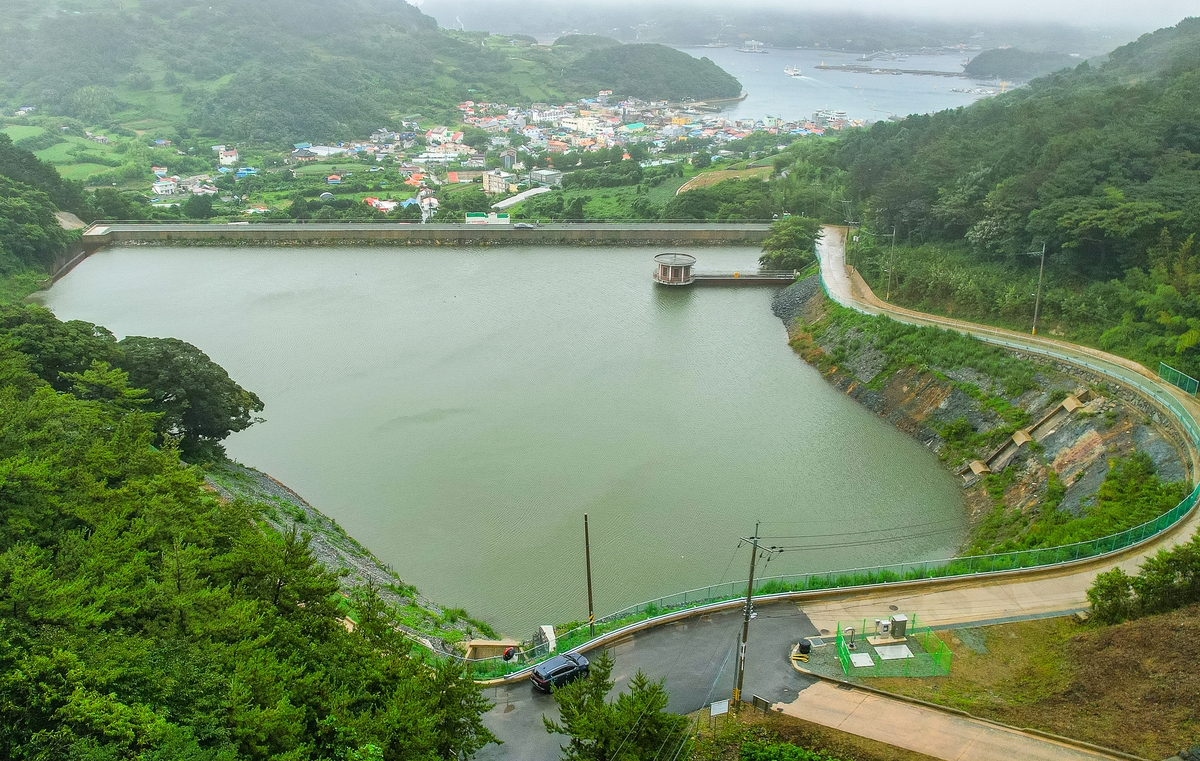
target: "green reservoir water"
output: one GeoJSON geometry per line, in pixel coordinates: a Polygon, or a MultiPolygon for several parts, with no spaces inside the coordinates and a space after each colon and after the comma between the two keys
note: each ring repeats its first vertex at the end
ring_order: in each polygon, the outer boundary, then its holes
{"type": "MultiPolygon", "coordinates": [[[[964,537],[966,518],[957,483],[924,448],[828,385],[787,346],[784,326],[770,311],[770,287],[662,289],[651,282],[653,250],[585,248],[130,248],[96,253],[42,297],[60,319],[84,319],[125,335],[175,336],[198,346],[265,401],[265,422],[227,440],[229,455],[287,483],[434,600],[467,609],[512,636],[528,636],[536,625],[586,618],[582,514],[590,514],[597,615],[664,594],[746,577],[747,551],[734,549],[761,519],[765,535],[829,537],[820,542],[844,544],[883,537],[890,542],[780,555],[765,567],[768,575],[947,557],[964,537]]],[[[758,252],[749,248],[697,249],[700,270],[752,269],[758,252]]]]}

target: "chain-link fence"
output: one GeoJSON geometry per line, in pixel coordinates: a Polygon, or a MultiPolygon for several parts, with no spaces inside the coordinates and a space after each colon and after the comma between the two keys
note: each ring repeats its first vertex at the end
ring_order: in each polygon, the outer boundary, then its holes
{"type": "Polygon", "coordinates": [[[906,646],[910,654],[904,657],[884,659],[866,639],[867,622],[864,618],[860,625],[858,639],[852,643],[845,635],[840,621],[837,626],[836,645],[837,656],[844,673],[848,676],[860,678],[881,677],[917,678],[950,675],[953,653],[930,627],[918,628],[916,614],[910,617],[911,629],[903,641],[892,644],[906,646]],[[872,665],[858,666],[854,664],[852,654],[868,655],[872,665]]]}

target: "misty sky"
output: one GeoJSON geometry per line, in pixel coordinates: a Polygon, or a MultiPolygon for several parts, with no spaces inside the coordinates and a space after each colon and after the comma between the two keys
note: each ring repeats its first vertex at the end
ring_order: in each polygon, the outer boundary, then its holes
{"type": "MultiPolygon", "coordinates": [[[[856,12],[895,17],[921,17],[945,20],[952,18],[1017,22],[1045,20],[1089,27],[1117,26],[1148,31],[1166,26],[1172,26],[1185,17],[1200,15],[1200,0],[864,0],[841,0],[834,5],[803,0],[748,0],[737,5],[739,10],[760,6],[806,12],[839,14],[856,12]]],[[[608,6],[644,7],[648,5],[687,7],[720,7],[727,0],[605,0],[608,6]]],[[[475,0],[481,8],[487,8],[490,0],[475,0]]],[[[547,0],[531,0],[530,5],[535,6],[547,0]]],[[[409,0],[420,6],[422,0],[409,0]]]]}

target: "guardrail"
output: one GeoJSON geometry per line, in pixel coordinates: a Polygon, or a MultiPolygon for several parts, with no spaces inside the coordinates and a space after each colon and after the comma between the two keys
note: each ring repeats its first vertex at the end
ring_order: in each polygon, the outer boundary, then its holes
{"type": "MultiPolygon", "coordinates": [[[[130,220],[96,219],[88,227],[98,226],[132,224],[139,225],[202,225],[257,224],[334,225],[357,225],[366,224],[458,227],[478,227],[489,226],[483,222],[440,220],[423,223],[418,219],[412,220],[373,217],[360,219],[298,219],[286,217],[275,218],[263,214],[243,215],[227,215],[206,219],[181,218],[177,219],[134,219],[130,220]]],[[[574,220],[560,219],[528,219],[514,218],[506,223],[489,223],[493,227],[510,227],[515,224],[524,223],[547,226],[587,224],[644,225],[672,224],[738,226],[771,224],[775,219],[752,219],[718,220],[687,218],[659,219],[618,219],[590,218],[574,220]]]]}
{"type": "MultiPolygon", "coordinates": [[[[931,579],[964,578],[1022,570],[1033,570],[1105,556],[1142,543],[1175,526],[1193,510],[1200,499],[1200,483],[1178,505],[1158,517],[1127,530],[1096,539],[1061,546],[976,556],[770,577],[756,579],[752,595],[761,598],[780,597],[799,592],[893,584],[931,579]]],[[[656,618],[666,619],[688,610],[698,611],[745,597],[746,580],[719,584],[669,595],[627,607],[596,621],[594,637],[588,624],[566,625],[557,634],[556,653],[587,649],[588,644],[656,618]]],[[[1088,354],[1084,349],[1067,353],[1048,341],[1032,338],[1022,341],[995,329],[973,326],[971,331],[959,330],[987,342],[1030,353],[1035,353],[1079,365],[1138,390],[1173,414],[1196,446],[1200,446],[1200,427],[1187,409],[1175,397],[1139,372],[1088,354]]],[[[454,657],[464,661],[477,679],[485,680],[517,675],[551,654],[544,643],[528,650],[511,662],[498,657],[468,660],[452,654],[430,654],[436,657],[454,657]]],[[[868,314],[875,314],[855,302],[845,303],[830,291],[820,271],[820,282],[827,295],[839,305],[868,314]]],[[[890,312],[887,316],[905,324],[922,325],[938,322],[930,317],[910,320],[890,312]]],[[[942,329],[956,330],[943,324],[942,329]]]]}

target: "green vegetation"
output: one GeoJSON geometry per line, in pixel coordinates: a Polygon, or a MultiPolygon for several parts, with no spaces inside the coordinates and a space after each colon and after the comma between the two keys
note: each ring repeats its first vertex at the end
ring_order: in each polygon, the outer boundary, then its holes
{"type": "Polygon", "coordinates": [[[987,78],[1027,80],[1066,68],[1072,68],[1080,62],[1078,58],[1073,58],[1068,54],[1052,52],[1033,52],[1012,48],[987,50],[974,57],[964,68],[964,72],[973,78],[987,78]]]}
{"type": "Polygon", "coordinates": [[[769,235],[763,244],[763,253],[759,260],[760,265],[768,269],[797,271],[805,269],[815,261],[815,244],[821,233],[819,220],[805,217],[787,216],[773,223],[769,235]]]}
{"type": "Polygon", "coordinates": [[[1160,551],[1143,562],[1137,574],[1131,577],[1118,567],[1099,575],[1087,593],[1097,619],[1105,623],[1118,623],[1130,619],[1169,612],[1200,602],[1200,538],[1194,537],[1189,543],[1160,551]]]}
{"type": "Polygon", "coordinates": [[[221,0],[206,5],[125,3],[82,0],[68,4],[47,0],[22,5],[0,21],[0,101],[12,107],[35,104],[39,113],[70,118],[110,135],[138,132],[180,144],[197,135],[280,146],[300,140],[321,141],[360,136],[407,115],[457,121],[457,104],[465,100],[521,103],[594,97],[599,89],[612,89],[617,97],[674,98],[736,96],[741,88],[735,79],[711,63],[660,45],[594,46],[565,41],[548,49],[525,40],[441,29],[412,4],[266,0],[250,4],[221,0]]]}
{"type": "MultiPolygon", "coordinates": [[[[577,58],[569,59],[570,71],[567,79],[576,90],[593,93],[600,89],[612,89],[616,94],[648,100],[716,99],[737,97],[741,92],[741,85],[734,77],[721,69],[708,58],[695,59],[679,50],[658,44],[641,44],[623,45],[612,40],[612,44],[595,46],[577,58]]],[[[576,34],[555,42],[555,49],[581,47],[576,43],[564,46],[564,41],[586,39],[576,34]]]]}
{"type": "Polygon", "coordinates": [[[696,723],[690,758],[694,761],[930,761],[930,757],[773,711],[765,715],[744,705],[743,710],[710,719],[706,708],[693,715],[696,723]]]}
{"type": "Polygon", "coordinates": [[[553,691],[561,714],[559,721],[543,718],[547,732],[569,736],[570,740],[563,748],[563,761],[608,761],[651,758],[669,748],[668,757],[676,755],[688,740],[687,717],[666,712],[668,697],[661,680],[653,683],[640,670],[631,678],[628,692],[623,691],[613,700],[606,699],[615,684],[610,676],[615,662],[606,650],[592,660],[589,675],[553,691]]]}
{"type": "MultiPolygon", "coordinates": [[[[887,366],[876,378],[881,381],[900,367],[911,367],[934,372],[944,369],[970,368],[1004,386],[1006,395],[1015,396],[1034,387],[1034,366],[1009,354],[999,347],[987,344],[968,336],[936,328],[911,326],[887,318],[864,315],[831,303],[827,313],[819,322],[803,325],[803,331],[793,342],[803,355],[812,335],[821,335],[833,330],[835,346],[825,359],[817,359],[818,366],[826,367],[842,363],[845,350],[860,348],[849,343],[868,341],[888,359],[887,366]]],[[[963,385],[963,390],[976,397],[981,393],[975,386],[963,385]]]]}
{"type": "Polygon", "coordinates": [[[1066,489],[1051,472],[1046,495],[1036,509],[1027,512],[1006,510],[1000,499],[1010,470],[988,476],[988,488],[999,503],[973,531],[967,554],[981,554],[1060,546],[1118,533],[1151,520],[1175,507],[1187,494],[1188,486],[1182,482],[1162,483],[1149,456],[1143,452],[1135,452],[1128,457],[1113,459],[1093,504],[1083,507],[1081,514],[1075,515],[1059,508],[1066,489]]]}

